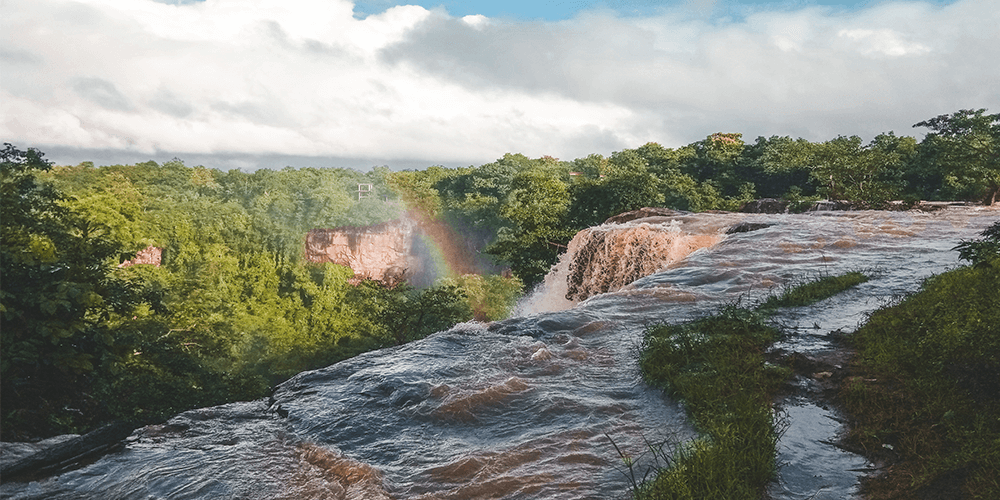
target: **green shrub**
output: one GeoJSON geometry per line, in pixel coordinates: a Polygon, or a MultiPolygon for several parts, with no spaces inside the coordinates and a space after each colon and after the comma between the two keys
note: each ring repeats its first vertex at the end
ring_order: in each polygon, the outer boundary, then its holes
{"type": "Polygon", "coordinates": [[[879,310],[851,337],[858,348],[857,376],[842,389],[844,403],[855,421],[850,438],[858,446],[877,454],[889,447],[904,461],[893,468],[895,475],[888,475],[866,484],[870,499],[896,498],[900,495],[912,495],[946,481],[951,483],[949,494],[967,498],[1000,499],[1000,418],[1000,292],[1000,268],[970,265],[927,279],[921,291],[908,297],[896,305],[879,310]]]}
{"type": "Polygon", "coordinates": [[[973,266],[990,266],[992,261],[1000,259],[1000,221],[997,221],[981,233],[982,239],[967,241],[963,241],[953,249],[959,251],[960,259],[969,261],[973,266]]]}

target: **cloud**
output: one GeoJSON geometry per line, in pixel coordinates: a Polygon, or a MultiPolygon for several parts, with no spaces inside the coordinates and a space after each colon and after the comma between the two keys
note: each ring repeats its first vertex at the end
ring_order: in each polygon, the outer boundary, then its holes
{"type": "Polygon", "coordinates": [[[72,88],[79,96],[100,106],[109,110],[126,112],[131,111],[132,107],[129,103],[126,97],[119,92],[113,83],[99,78],[80,78],[72,83],[72,88]]]}
{"type": "Polygon", "coordinates": [[[345,158],[404,164],[481,164],[509,152],[572,158],[637,146],[650,140],[677,147],[718,131],[737,131],[750,136],[780,134],[823,140],[842,134],[911,133],[911,123],[970,106],[1000,109],[993,82],[1000,81],[1000,0],[963,0],[943,7],[919,2],[891,2],[847,13],[815,6],[751,12],[742,18],[713,19],[705,13],[714,2],[697,2],[644,17],[620,17],[609,11],[585,11],[570,20],[551,22],[451,16],[445,11],[402,5],[362,20],[354,17],[352,2],[337,0],[209,0],[198,3],[143,0],[6,0],[0,50],[4,70],[0,76],[0,136],[11,142],[63,151],[208,157],[345,158]]]}
{"type": "Polygon", "coordinates": [[[874,30],[868,29],[845,29],[838,32],[838,36],[854,42],[857,51],[865,55],[881,55],[893,57],[923,54],[929,52],[930,48],[922,44],[908,41],[898,33],[889,29],[874,30]]]}

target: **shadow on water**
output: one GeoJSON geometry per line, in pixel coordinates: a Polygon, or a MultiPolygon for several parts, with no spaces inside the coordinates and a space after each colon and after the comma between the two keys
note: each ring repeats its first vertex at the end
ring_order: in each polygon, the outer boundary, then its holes
{"type": "MultiPolygon", "coordinates": [[[[578,302],[555,294],[557,306],[542,307],[551,288],[537,292],[522,316],[491,324],[466,323],[408,345],[367,353],[320,370],[304,372],[277,387],[271,399],[188,411],[161,425],[136,430],[124,449],[77,470],[33,483],[8,483],[0,486],[2,496],[12,498],[200,499],[329,498],[619,498],[627,495],[628,481],[620,469],[620,459],[608,436],[627,454],[640,456],[648,443],[692,436],[680,407],[641,381],[636,356],[646,326],[683,321],[711,312],[724,303],[763,295],[770,288],[813,274],[876,268],[886,271],[853,292],[803,309],[786,311],[780,320],[796,328],[778,348],[799,352],[828,350],[827,332],[852,328],[884,298],[914,290],[922,278],[956,264],[957,254],[950,250],[960,239],[969,238],[996,219],[996,211],[965,208],[929,214],[865,212],[796,215],[687,214],[650,224],[639,220],[626,224],[638,233],[655,234],[659,227],[676,235],[712,236],[705,246],[684,257],[657,261],[656,273],[578,302]],[[774,224],[758,231],[722,236],[727,228],[741,221],[774,224]]],[[[771,491],[776,498],[840,498],[851,494],[864,461],[827,444],[838,431],[837,415],[807,400],[794,399],[783,404],[790,425],[780,445],[781,479],[771,491]]],[[[565,282],[570,262],[549,277],[551,283],[565,282]]],[[[612,259],[613,244],[590,259],[612,259]]],[[[636,270],[608,261],[605,269],[636,270]]],[[[654,254],[636,241],[631,248],[654,254]]]]}

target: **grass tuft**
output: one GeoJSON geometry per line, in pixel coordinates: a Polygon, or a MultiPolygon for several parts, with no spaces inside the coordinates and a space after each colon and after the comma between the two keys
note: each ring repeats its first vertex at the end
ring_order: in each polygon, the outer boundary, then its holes
{"type": "Polygon", "coordinates": [[[894,498],[949,498],[994,499],[1000,497],[1000,384],[1000,266],[968,266],[927,279],[921,291],[876,312],[850,337],[858,351],[852,371],[857,375],[847,380],[841,390],[841,399],[853,420],[848,442],[873,456],[894,463],[887,473],[865,483],[864,494],[871,500],[894,498]]]}
{"type": "Polygon", "coordinates": [[[780,295],[772,295],[758,307],[762,310],[769,310],[784,307],[796,307],[810,305],[835,295],[869,280],[869,276],[860,271],[853,271],[845,274],[832,276],[826,275],[788,288],[780,295]]]}
{"type": "Polygon", "coordinates": [[[728,306],[717,315],[684,324],[658,326],[647,332],[641,363],[643,373],[649,383],[661,386],[671,395],[683,401],[692,420],[701,437],[676,449],[669,466],[661,470],[653,481],[644,483],[636,490],[636,497],[662,499],[745,498],[759,497],[775,473],[775,446],[780,433],[775,426],[771,406],[773,395],[789,374],[787,369],[765,364],[764,357],[765,348],[780,336],[780,332],[767,324],[764,316],[754,311],[728,306]]]}
{"type": "Polygon", "coordinates": [[[674,447],[670,456],[662,452],[666,465],[657,471],[654,480],[638,483],[630,466],[636,499],[738,499],[761,498],[777,471],[776,448],[782,426],[771,405],[779,389],[791,374],[790,369],[765,363],[765,350],[783,334],[768,320],[774,308],[807,305],[833,295],[870,279],[858,271],[839,276],[825,276],[791,287],[778,297],[772,297],[756,310],[729,304],[714,315],[683,324],[658,326],[647,330],[639,365],[647,382],[662,387],[671,396],[683,402],[690,418],[700,435],[697,439],[674,447]]]}

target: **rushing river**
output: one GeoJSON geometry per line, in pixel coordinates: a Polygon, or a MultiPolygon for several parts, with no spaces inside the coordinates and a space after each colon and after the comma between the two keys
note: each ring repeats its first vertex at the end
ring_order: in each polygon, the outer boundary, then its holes
{"type": "MultiPolygon", "coordinates": [[[[633,240],[596,228],[588,238],[599,238],[601,245],[579,241],[547,281],[523,306],[521,316],[492,324],[462,324],[405,346],[371,352],[319,370],[302,373],[277,388],[270,399],[183,412],[166,424],[137,429],[123,449],[78,469],[37,482],[3,484],[0,495],[12,498],[103,499],[496,498],[626,498],[629,480],[612,440],[624,453],[641,458],[634,471],[638,479],[645,471],[646,444],[691,437],[682,408],[642,382],[637,366],[638,349],[646,326],[690,319],[738,299],[750,302],[774,287],[818,274],[877,268],[877,278],[847,294],[783,316],[785,324],[802,326],[781,344],[784,349],[803,351],[823,348],[829,330],[850,329],[887,299],[916,289],[923,278],[957,264],[957,252],[951,250],[961,239],[970,239],[1000,217],[1000,210],[981,208],[950,208],[935,212],[825,212],[797,215],[691,214],[631,222],[633,240]],[[573,253],[586,246],[588,261],[602,260],[602,274],[648,258],[659,271],[614,291],[576,303],[565,299],[567,276],[575,276],[577,290],[600,277],[572,262],[573,253]],[[724,235],[728,228],[740,222],[772,224],[756,231],[724,235]],[[663,240],[651,246],[636,239],[651,237],[663,240]],[[651,254],[674,251],[668,259],[651,254]]],[[[782,458],[790,462],[774,495],[791,499],[822,486],[796,485],[793,478],[830,465],[828,456],[794,443],[785,446],[782,458]]],[[[788,412],[793,420],[799,412],[811,420],[817,413],[803,403],[788,412]]],[[[836,478],[846,484],[839,491],[848,491],[855,476],[836,478]]],[[[804,427],[790,434],[825,432],[804,427]]],[[[845,457],[844,468],[858,462],[858,457],[845,457]]]]}

